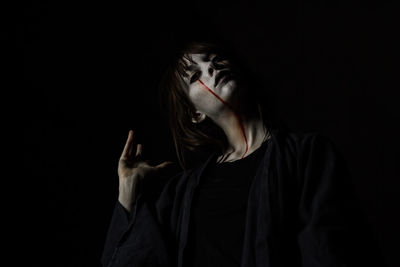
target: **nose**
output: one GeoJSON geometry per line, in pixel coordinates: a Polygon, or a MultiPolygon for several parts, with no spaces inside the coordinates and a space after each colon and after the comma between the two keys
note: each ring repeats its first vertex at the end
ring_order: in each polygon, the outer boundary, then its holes
{"type": "Polygon", "coordinates": [[[208,68],[208,72],[211,77],[213,76],[214,70],[210,65],[208,68]]]}

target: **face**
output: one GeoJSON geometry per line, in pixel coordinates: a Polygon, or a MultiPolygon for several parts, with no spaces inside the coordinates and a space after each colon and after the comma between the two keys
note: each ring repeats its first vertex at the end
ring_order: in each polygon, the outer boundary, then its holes
{"type": "Polygon", "coordinates": [[[235,97],[237,94],[237,84],[231,64],[227,59],[222,58],[215,54],[187,54],[191,61],[185,58],[182,59],[188,64],[187,75],[184,79],[187,94],[197,110],[210,117],[217,116],[221,111],[221,109],[227,109],[227,103],[233,102],[235,97]]]}

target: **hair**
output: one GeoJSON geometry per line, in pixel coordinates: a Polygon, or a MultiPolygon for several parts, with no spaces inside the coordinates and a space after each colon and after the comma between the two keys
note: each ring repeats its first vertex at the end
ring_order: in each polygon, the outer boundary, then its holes
{"type": "MultiPolygon", "coordinates": [[[[186,64],[183,58],[191,60],[187,55],[193,53],[214,53],[227,58],[233,67],[238,70],[239,74],[251,88],[258,87],[257,81],[247,69],[243,68],[243,64],[237,59],[229,48],[214,40],[193,40],[184,42],[182,46],[176,52],[167,66],[165,71],[161,78],[159,85],[159,103],[163,114],[166,114],[169,127],[172,133],[173,140],[176,153],[179,164],[185,171],[190,168],[193,167],[210,155],[210,152],[224,153],[228,147],[228,140],[223,130],[208,117],[200,123],[193,123],[192,119],[195,113],[195,107],[185,92],[186,89],[182,79],[187,75],[185,71],[186,64]]],[[[251,100],[258,104],[258,112],[268,131],[273,127],[270,114],[262,105],[256,91],[251,96],[251,100]]]]}

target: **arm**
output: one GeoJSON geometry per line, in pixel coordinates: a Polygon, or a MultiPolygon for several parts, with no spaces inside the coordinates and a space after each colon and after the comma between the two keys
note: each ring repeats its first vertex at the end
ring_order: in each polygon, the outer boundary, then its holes
{"type": "Polygon", "coordinates": [[[386,264],[371,228],[356,196],[355,187],[351,179],[350,173],[343,158],[330,140],[319,134],[313,134],[303,140],[300,158],[301,162],[298,166],[301,166],[302,184],[299,212],[303,226],[298,236],[298,241],[302,257],[302,266],[336,266],[386,266],[386,264]]]}
{"type": "Polygon", "coordinates": [[[111,263],[113,256],[115,257],[119,247],[124,242],[123,235],[127,232],[129,227],[133,222],[135,220],[137,208],[138,208],[137,201],[135,201],[132,208],[130,212],[117,200],[113,211],[104,246],[103,251],[101,258],[101,262],[104,267],[111,263]]]}
{"type": "Polygon", "coordinates": [[[128,138],[118,164],[119,188],[119,194],[114,209],[104,246],[101,262],[103,266],[126,266],[124,265],[145,266],[153,255],[155,260],[165,265],[168,261],[164,246],[164,242],[160,227],[153,212],[153,205],[145,196],[143,188],[144,183],[149,183],[149,192],[158,191],[155,185],[161,182],[162,172],[170,162],[165,162],[153,167],[146,161],[142,161],[142,146],[138,144],[135,154],[134,150],[133,131],[129,131],[128,138]],[[151,182],[146,182],[151,178],[151,182]]]}

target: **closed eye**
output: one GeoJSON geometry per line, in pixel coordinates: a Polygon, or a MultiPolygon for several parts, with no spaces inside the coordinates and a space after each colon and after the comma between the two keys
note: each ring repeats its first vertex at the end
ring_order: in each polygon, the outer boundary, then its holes
{"type": "Polygon", "coordinates": [[[192,76],[190,80],[190,83],[192,83],[196,81],[198,79],[200,72],[198,71],[199,72],[195,72],[192,76]]]}
{"type": "Polygon", "coordinates": [[[214,65],[215,69],[220,70],[224,68],[225,67],[227,67],[228,63],[227,65],[227,60],[226,60],[223,58],[217,55],[212,59],[213,67],[214,65]]]}

